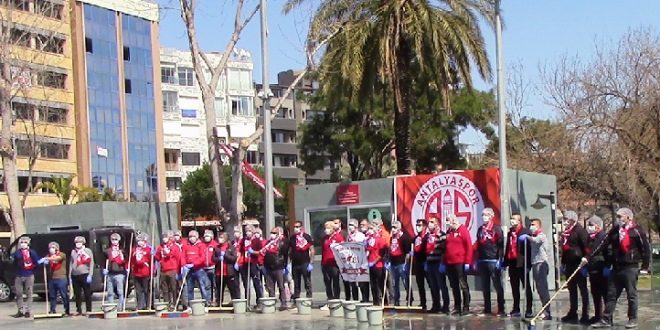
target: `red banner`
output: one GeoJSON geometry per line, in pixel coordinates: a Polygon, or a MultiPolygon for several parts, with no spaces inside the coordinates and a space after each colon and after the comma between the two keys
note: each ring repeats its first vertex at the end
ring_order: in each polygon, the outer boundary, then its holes
{"type": "Polygon", "coordinates": [[[484,208],[491,207],[495,212],[495,223],[500,224],[499,213],[500,206],[499,195],[499,169],[495,169],[456,171],[446,171],[438,174],[396,177],[396,195],[397,217],[402,223],[404,229],[411,235],[415,235],[415,220],[420,219],[427,219],[435,217],[441,220],[441,229],[446,230],[447,224],[446,219],[451,214],[455,214],[458,218],[470,231],[474,239],[478,227],[482,224],[481,213],[484,208]]]}
{"type": "MultiPolygon", "coordinates": [[[[265,180],[259,176],[258,172],[245,160],[243,160],[242,165],[242,170],[243,174],[259,187],[263,190],[265,190],[265,180]]],[[[230,157],[234,156],[233,155],[233,147],[229,145],[224,144],[220,144],[220,148],[230,157]]],[[[277,188],[273,187],[273,192],[276,198],[283,198],[283,193],[279,192],[277,188]]]]}
{"type": "Polygon", "coordinates": [[[336,191],[336,204],[341,205],[351,204],[355,204],[359,203],[360,198],[359,191],[359,185],[355,184],[345,184],[337,186],[336,191]]]}

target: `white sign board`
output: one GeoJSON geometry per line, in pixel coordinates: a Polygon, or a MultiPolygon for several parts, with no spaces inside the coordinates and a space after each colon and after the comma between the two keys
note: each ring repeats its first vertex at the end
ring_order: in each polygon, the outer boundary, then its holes
{"type": "Polygon", "coordinates": [[[369,270],[366,252],[363,243],[347,242],[336,244],[331,247],[343,280],[349,282],[369,282],[369,270]]]}

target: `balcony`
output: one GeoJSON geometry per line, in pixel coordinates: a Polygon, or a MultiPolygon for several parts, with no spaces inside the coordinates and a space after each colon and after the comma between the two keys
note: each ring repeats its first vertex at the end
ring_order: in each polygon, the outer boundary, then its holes
{"type": "MultiPolygon", "coordinates": [[[[277,117],[272,119],[271,123],[271,127],[272,129],[283,130],[296,131],[298,125],[296,119],[279,118],[277,117]]],[[[259,125],[263,124],[263,119],[262,117],[258,117],[257,121],[259,125]]]]}
{"type": "MultiPolygon", "coordinates": [[[[297,155],[298,153],[298,145],[295,143],[277,143],[273,142],[272,145],[272,153],[274,154],[278,154],[297,155]]],[[[262,153],[264,152],[263,144],[261,141],[259,144],[258,150],[262,153]]]]}
{"type": "Polygon", "coordinates": [[[180,171],[181,166],[177,163],[165,163],[165,167],[166,171],[180,171]]]}

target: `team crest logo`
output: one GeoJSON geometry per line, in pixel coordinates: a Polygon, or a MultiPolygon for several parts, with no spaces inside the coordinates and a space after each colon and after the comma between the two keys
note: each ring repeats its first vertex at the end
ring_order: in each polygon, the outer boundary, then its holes
{"type": "Polygon", "coordinates": [[[447,217],[451,214],[455,214],[461,223],[465,225],[470,232],[472,237],[475,237],[477,229],[481,220],[479,216],[484,207],[482,195],[476,185],[469,179],[461,175],[453,173],[442,173],[428,180],[419,190],[414,200],[411,215],[413,221],[423,218],[427,219],[434,217],[439,219],[441,227],[445,232],[448,228],[447,217]]]}

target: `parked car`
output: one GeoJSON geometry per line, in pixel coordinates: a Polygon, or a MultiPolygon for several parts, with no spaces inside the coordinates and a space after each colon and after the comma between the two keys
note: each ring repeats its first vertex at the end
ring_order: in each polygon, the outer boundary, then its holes
{"type": "MultiPolygon", "coordinates": [[[[110,246],[110,235],[113,233],[119,233],[122,237],[120,245],[127,257],[131,237],[135,238],[135,233],[133,229],[126,227],[101,227],[88,230],[74,230],[56,231],[44,233],[27,234],[23,235],[31,238],[31,246],[41,258],[48,253],[48,245],[51,241],[59,243],[61,251],[65,253],[70,258],[71,253],[74,248],[74,238],[77,236],[84,236],[87,242],[86,247],[92,250],[94,257],[95,264],[93,272],[93,280],[91,287],[93,292],[103,292],[103,279],[102,270],[105,266],[106,258],[105,250],[110,246]]],[[[2,261],[0,264],[0,302],[6,302],[12,300],[14,296],[14,281],[16,271],[12,256],[17,248],[18,239],[16,239],[6,250],[2,255],[2,261]]],[[[43,269],[41,265],[35,272],[35,278],[34,293],[44,298],[46,294],[43,275],[43,269]]],[[[67,275],[69,272],[69,263],[71,259],[67,259],[67,275]]]]}

